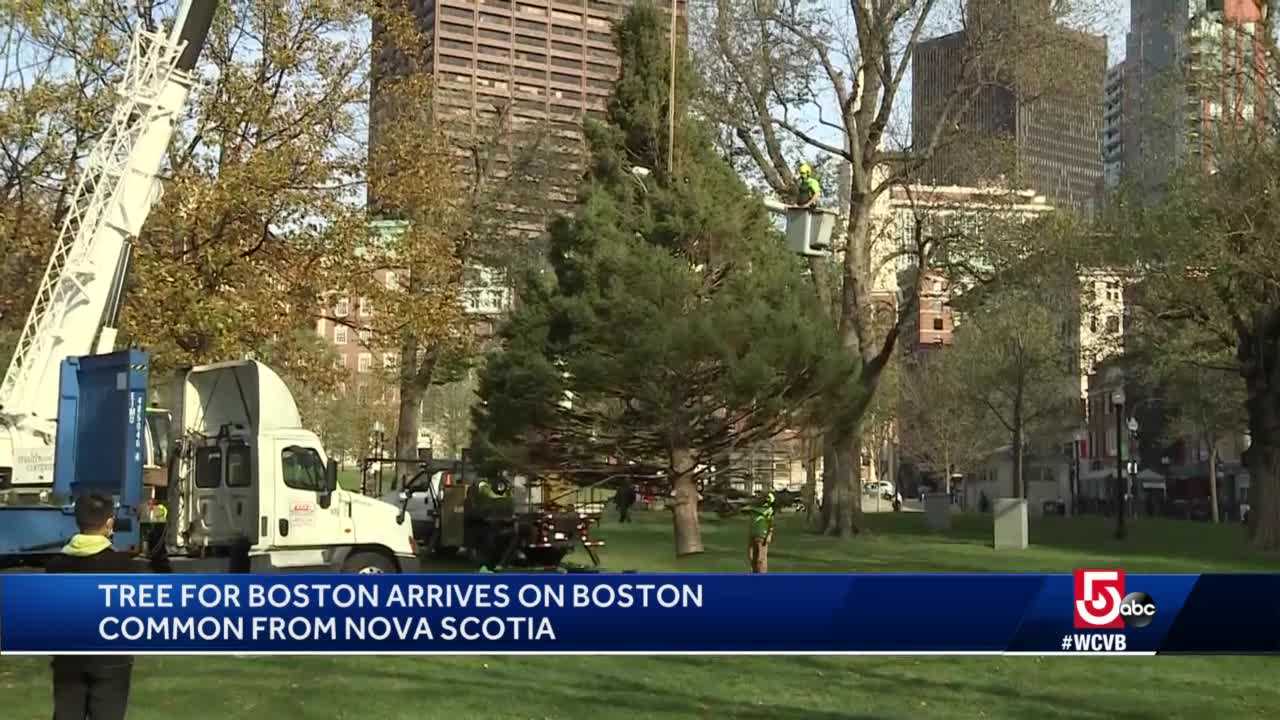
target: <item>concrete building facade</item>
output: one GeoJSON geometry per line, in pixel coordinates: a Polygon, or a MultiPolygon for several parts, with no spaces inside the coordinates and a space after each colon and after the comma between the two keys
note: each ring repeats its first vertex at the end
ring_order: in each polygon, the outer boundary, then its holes
{"type": "Polygon", "coordinates": [[[906,302],[901,293],[903,288],[916,288],[916,311],[911,333],[902,340],[905,349],[914,350],[951,345],[955,321],[950,303],[951,297],[964,289],[951,287],[943,273],[929,270],[916,282],[915,275],[918,271],[916,249],[922,241],[936,244],[944,249],[943,236],[953,233],[981,234],[985,224],[1013,219],[1027,220],[1054,210],[1048,199],[1032,190],[1011,190],[1000,187],[937,186],[920,184],[892,187],[882,198],[876,210],[877,221],[873,235],[881,268],[877,276],[876,287],[887,290],[891,287],[900,294],[898,302],[906,302]],[[898,278],[891,285],[889,277],[898,278]]]}
{"type": "Polygon", "coordinates": [[[1120,183],[1123,172],[1124,152],[1125,78],[1126,64],[1122,62],[1108,69],[1104,86],[1103,135],[1102,144],[1104,187],[1107,191],[1114,190],[1120,183]]]}
{"type": "MultiPolygon", "coordinates": [[[[505,147],[497,154],[495,176],[503,178],[519,155],[536,149],[540,156],[538,203],[513,202],[508,210],[512,226],[534,235],[542,233],[551,214],[571,210],[584,166],[583,120],[588,117],[601,119],[621,65],[613,44],[612,25],[631,4],[625,0],[411,0],[414,12],[430,45],[430,68],[438,82],[438,117],[449,135],[463,144],[473,137],[503,136],[505,147]],[[508,126],[498,131],[500,121],[508,126]]],[[[684,0],[673,3],[683,32],[684,0]]],[[[658,3],[659,10],[666,11],[672,4],[658,3]]]]}

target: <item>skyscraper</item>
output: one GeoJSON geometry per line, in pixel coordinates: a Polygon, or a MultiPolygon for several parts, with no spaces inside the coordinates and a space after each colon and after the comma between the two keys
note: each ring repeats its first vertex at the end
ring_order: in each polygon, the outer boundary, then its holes
{"type": "Polygon", "coordinates": [[[1119,185],[1123,171],[1124,146],[1125,90],[1126,63],[1122,62],[1107,70],[1105,85],[1103,144],[1104,185],[1107,190],[1113,189],[1119,185]]]}
{"type": "Polygon", "coordinates": [[[1123,135],[1123,164],[1125,174],[1149,189],[1157,189],[1190,154],[1201,156],[1210,164],[1214,145],[1236,131],[1252,132],[1261,129],[1273,112],[1266,81],[1261,0],[1131,0],[1130,29],[1126,38],[1125,117],[1123,135]]]}
{"type": "Polygon", "coordinates": [[[975,0],[970,4],[967,29],[921,42],[913,58],[912,129],[913,145],[919,153],[929,146],[949,102],[954,108],[933,157],[921,169],[917,178],[924,183],[975,186],[1002,181],[1011,187],[1029,187],[1049,198],[1054,205],[1088,213],[1096,207],[1103,176],[1101,150],[1103,83],[1106,66],[1106,39],[1055,25],[1047,0],[975,0]],[[1013,51],[1015,45],[1035,52],[1013,51]]]}
{"type": "MultiPolygon", "coordinates": [[[[502,137],[494,174],[502,178],[515,158],[534,149],[541,155],[539,184],[528,203],[517,202],[507,209],[510,223],[534,235],[544,230],[549,213],[570,209],[584,166],[583,118],[601,118],[621,65],[613,44],[612,23],[623,15],[630,0],[408,0],[430,47],[429,69],[437,80],[437,117],[459,146],[479,138],[502,137]]],[[[677,17],[683,17],[685,0],[677,0],[677,17]]],[[[671,7],[671,3],[657,2],[661,11],[671,7]]]]}

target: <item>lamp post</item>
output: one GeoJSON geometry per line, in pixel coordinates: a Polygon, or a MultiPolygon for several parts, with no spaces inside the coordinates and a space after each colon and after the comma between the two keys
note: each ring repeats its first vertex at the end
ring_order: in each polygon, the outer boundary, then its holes
{"type": "Polygon", "coordinates": [[[1125,397],[1123,389],[1117,389],[1112,394],[1112,399],[1115,415],[1116,441],[1116,511],[1117,521],[1115,533],[1115,538],[1121,540],[1126,537],[1125,512],[1124,461],[1122,449],[1123,445],[1123,412],[1125,397]]]}
{"type": "Polygon", "coordinates": [[[1076,512],[1076,507],[1079,490],[1081,448],[1087,437],[1087,431],[1081,428],[1074,431],[1073,442],[1073,464],[1071,482],[1069,490],[1069,497],[1068,516],[1074,516],[1076,512]]]}
{"type": "Polygon", "coordinates": [[[1138,483],[1137,477],[1139,468],[1140,454],[1138,450],[1138,436],[1139,424],[1135,417],[1128,418],[1127,427],[1130,433],[1129,440],[1130,456],[1127,466],[1129,473],[1128,482],[1125,487],[1125,492],[1126,501],[1131,495],[1135,503],[1129,503],[1126,508],[1136,516],[1136,506],[1138,483]]]}

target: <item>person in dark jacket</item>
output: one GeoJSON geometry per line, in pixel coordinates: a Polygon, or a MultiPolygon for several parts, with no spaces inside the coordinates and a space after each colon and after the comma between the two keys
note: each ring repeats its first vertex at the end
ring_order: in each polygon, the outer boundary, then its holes
{"type": "Polygon", "coordinates": [[[631,522],[630,511],[636,502],[637,494],[634,485],[628,480],[619,490],[615,497],[619,513],[619,523],[631,522]]]}
{"type": "MultiPolygon", "coordinates": [[[[132,673],[132,656],[57,656],[52,661],[54,707],[54,720],[123,720],[126,713],[132,673]]],[[[111,498],[96,494],[89,494],[76,499],[75,516],[79,531],[45,567],[47,573],[141,573],[170,571],[168,560],[162,549],[152,555],[150,562],[135,559],[131,555],[112,549],[111,537],[114,531],[114,504],[111,498]]]]}

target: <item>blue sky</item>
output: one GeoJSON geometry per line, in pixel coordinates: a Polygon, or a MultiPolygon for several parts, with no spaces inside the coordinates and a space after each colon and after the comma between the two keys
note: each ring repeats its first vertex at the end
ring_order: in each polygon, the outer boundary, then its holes
{"type": "Polygon", "coordinates": [[[1129,3],[1124,0],[1114,0],[1119,7],[1115,12],[1113,17],[1109,19],[1107,31],[1110,46],[1109,59],[1111,65],[1123,59],[1124,53],[1125,34],[1128,28],[1129,18],[1129,3]]]}

